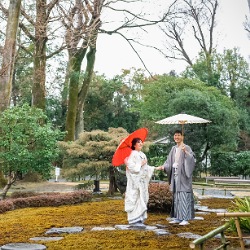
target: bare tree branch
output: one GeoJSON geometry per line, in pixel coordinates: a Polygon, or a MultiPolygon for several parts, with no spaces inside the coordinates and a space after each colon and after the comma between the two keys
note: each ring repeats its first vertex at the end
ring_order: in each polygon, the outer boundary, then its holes
{"type": "Polygon", "coordinates": [[[167,53],[164,55],[168,58],[172,58],[172,55],[176,53],[176,59],[181,60],[185,60],[190,66],[194,65],[187,49],[184,45],[184,38],[192,29],[193,37],[197,42],[202,51],[204,52],[208,59],[212,53],[213,47],[213,35],[214,31],[215,23],[216,12],[218,7],[218,0],[209,0],[205,1],[201,0],[194,2],[190,0],[178,0],[170,7],[174,10],[170,11],[172,13],[171,18],[168,18],[165,23],[165,27],[161,28],[164,33],[169,41],[171,54],[167,53]],[[205,39],[208,37],[210,39],[205,39]]]}

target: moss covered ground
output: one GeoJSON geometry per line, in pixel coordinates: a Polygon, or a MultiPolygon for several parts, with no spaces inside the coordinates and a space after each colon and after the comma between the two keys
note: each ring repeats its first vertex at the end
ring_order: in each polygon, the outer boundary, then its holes
{"type": "MultiPolygon", "coordinates": [[[[29,240],[29,238],[47,236],[44,232],[53,227],[67,227],[80,226],[85,229],[80,233],[70,234],[63,234],[64,239],[59,241],[45,242],[35,242],[46,245],[47,249],[52,250],[75,250],[84,249],[88,250],[101,249],[148,249],[152,250],[161,249],[189,249],[189,243],[193,240],[179,237],[175,234],[186,232],[203,235],[225,223],[224,219],[218,217],[213,213],[202,215],[197,215],[204,217],[203,221],[196,220],[190,222],[190,225],[184,226],[174,225],[168,224],[167,218],[170,214],[162,213],[149,213],[148,218],[145,224],[150,225],[154,225],[158,224],[165,225],[167,229],[172,235],[158,236],[152,231],[129,230],[101,231],[90,231],[94,227],[110,227],[122,224],[127,224],[126,215],[124,211],[124,203],[123,199],[116,200],[105,198],[106,199],[98,198],[91,202],[87,202],[77,205],[54,207],[32,208],[27,208],[10,211],[0,215],[0,246],[8,243],[21,242],[34,242],[29,240]]],[[[201,205],[209,206],[211,208],[227,208],[232,206],[232,200],[226,199],[211,198],[200,200],[201,205]]],[[[205,244],[205,249],[214,249],[214,247],[220,245],[220,239],[211,239],[205,244]]],[[[236,239],[230,239],[230,249],[239,249],[239,241],[236,239]]],[[[226,235],[232,236],[236,233],[227,232],[226,235]]]]}

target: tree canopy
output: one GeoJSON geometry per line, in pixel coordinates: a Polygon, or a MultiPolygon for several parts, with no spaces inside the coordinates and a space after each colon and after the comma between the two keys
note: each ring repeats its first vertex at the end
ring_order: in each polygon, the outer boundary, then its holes
{"type": "Polygon", "coordinates": [[[208,86],[200,81],[167,76],[163,76],[154,81],[146,84],[143,93],[143,101],[141,104],[141,124],[146,124],[152,134],[157,134],[159,139],[160,136],[167,136],[171,142],[172,138],[172,131],[181,125],[161,125],[155,124],[156,121],[180,113],[185,113],[203,118],[211,121],[209,125],[195,124],[190,124],[184,125],[185,131],[185,140],[187,144],[190,144],[196,153],[199,161],[203,160],[209,149],[216,148],[221,148],[234,151],[237,147],[237,141],[239,133],[239,116],[237,108],[230,98],[222,94],[218,89],[208,86]]]}
{"type": "Polygon", "coordinates": [[[7,178],[8,182],[3,191],[2,195],[4,198],[11,185],[15,182],[19,174],[25,174],[29,172],[35,172],[40,174],[45,178],[49,178],[53,161],[57,160],[59,152],[57,145],[58,140],[62,139],[63,133],[58,130],[54,130],[49,123],[44,124],[46,117],[41,109],[32,108],[27,105],[10,108],[1,113],[0,120],[0,169],[7,178]]]}

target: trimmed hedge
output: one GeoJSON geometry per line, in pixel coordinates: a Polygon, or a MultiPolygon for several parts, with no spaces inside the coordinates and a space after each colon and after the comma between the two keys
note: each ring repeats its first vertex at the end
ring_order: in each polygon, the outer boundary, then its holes
{"type": "Polygon", "coordinates": [[[89,201],[92,199],[92,193],[88,191],[82,190],[81,190],[73,192],[61,194],[59,193],[49,193],[28,197],[15,198],[11,198],[4,200],[0,201],[0,213],[2,213],[16,209],[30,207],[51,207],[51,206],[55,207],[63,205],[71,205],[89,201]]]}
{"type": "Polygon", "coordinates": [[[169,184],[165,182],[161,181],[159,182],[151,182],[149,185],[149,195],[148,210],[151,211],[171,212],[172,197],[172,193],[169,188],[169,184]]]}

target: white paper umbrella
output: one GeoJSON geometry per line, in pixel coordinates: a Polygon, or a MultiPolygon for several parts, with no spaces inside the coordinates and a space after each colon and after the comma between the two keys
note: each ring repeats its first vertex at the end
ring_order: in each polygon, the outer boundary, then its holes
{"type": "Polygon", "coordinates": [[[155,123],[162,124],[181,124],[182,126],[182,133],[184,136],[184,124],[188,124],[205,123],[210,123],[211,121],[198,117],[181,113],[181,114],[176,115],[169,117],[166,118],[158,121],[155,123]]]}

